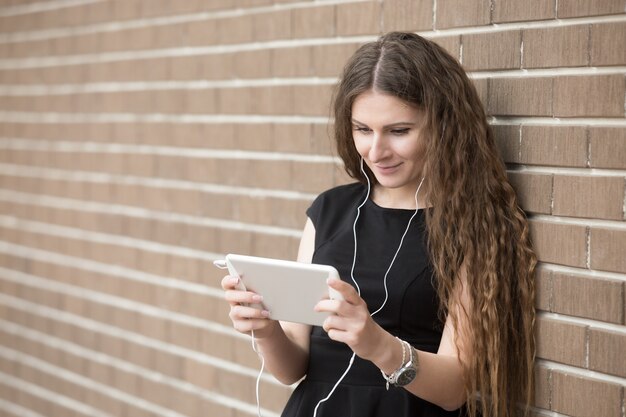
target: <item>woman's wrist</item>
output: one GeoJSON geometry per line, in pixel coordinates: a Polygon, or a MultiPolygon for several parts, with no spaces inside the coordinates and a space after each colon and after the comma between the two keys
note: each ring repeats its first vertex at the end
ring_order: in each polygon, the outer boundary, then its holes
{"type": "Polygon", "coordinates": [[[385,336],[381,338],[381,342],[378,346],[377,352],[374,353],[372,362],[383,372],[388,375],[390,374],[403,365],[402,361],[404,349],[402,342],[396,337],[385,331],[385,336]]]}
{"type": "Polygon", "coordinates": [[[269,320],[268,326],[262,329],[256,330],[254,332],[254,336],[257,341],[262,341],[267,339],[271,339],[276,333],[277,330],[281,328],[280,323],[275,320],[269,320]]]}

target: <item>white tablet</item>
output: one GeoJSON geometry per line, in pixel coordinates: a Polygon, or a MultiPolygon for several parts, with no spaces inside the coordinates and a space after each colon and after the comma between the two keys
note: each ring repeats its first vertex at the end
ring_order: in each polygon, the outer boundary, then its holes
{"type": "Polygon", "coordinates": [[[246,289],[263,296],[263,305],[270,313],[270,319],[287,321],[321,326],[329,313],[314,311],[314,306],[321,300],[325,298],[342,299],[341,294],[327,286],[326,280],[331,277],[339,279],[339,275],[336,269],[331,266],[273,259],[233,254],[228,254],[224,260],[230,275],[239,277],[246,289]]]}

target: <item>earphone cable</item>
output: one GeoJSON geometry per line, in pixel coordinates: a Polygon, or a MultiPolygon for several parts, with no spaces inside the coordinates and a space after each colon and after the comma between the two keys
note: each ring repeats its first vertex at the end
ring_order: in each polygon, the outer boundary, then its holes
{"type": "Polygon", "coordinates": [[[258,347],[256,343],[256,339],[254,335],[254,330],[251,330],[251,334],[252,348],[254,352],[258,355],[261,360],[261,367],[256,380],[256,393],[257,409],[257,413],[258,417],[262,417],[260,405],[260,380],[264,371],[265,363],[265,359],[258,347]]]}
{"type": "MultiPolygon", "coordinates": [[[[415,211],[409,220],[406,228],[402,236],[398,247],[386,272],[384,278],[385,299],[380,307],[369,315],[372,317],[383,309],[388,300],[387,277],[399,253],[406,235],[414,218],[419,213],[418,198],[419,192],[424,181],[424,177],[422,177],[415,194],[415,203],[416,207],[415,211]]],[[[361,157],[361,171],[364,175],[367,181],[367,193],[362,203],[357,208],[357,213],[353,225],[354,251],[351,269],[351,278],[355,285],[359,296],[361,295],[360,288],[354,276],[354,271],[356,263],[357,247],[357,241],[356,226],[360,215],[360,211],[367,201],[369,197],[371,189],[371,182],[364,169],[363,164],[365,163],[361,157]]],[[[327,396],[318,402],[314,410],[313,417],[317,417],[317,412],[320,405],[329,399],[343,380],[350,370],[354,362],[356,354],[353,352],[348,365],[346,369],[336,382],[327,396]]]]}

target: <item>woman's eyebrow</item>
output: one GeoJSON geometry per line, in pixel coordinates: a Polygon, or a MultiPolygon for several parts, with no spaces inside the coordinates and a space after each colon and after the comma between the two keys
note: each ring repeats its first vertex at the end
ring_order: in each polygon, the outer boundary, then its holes
{"type": "MultiPolygon", "coordinates": [[[[397,126],[413,126],[417,123],[413,122],[397,122],[383,126],[383,128],[389,128],[397,126]]],[[[367,124],[360,122],[356,119],[352,119],[353,124],[359,124],[357,125],[367,126],[367,124]]]]}

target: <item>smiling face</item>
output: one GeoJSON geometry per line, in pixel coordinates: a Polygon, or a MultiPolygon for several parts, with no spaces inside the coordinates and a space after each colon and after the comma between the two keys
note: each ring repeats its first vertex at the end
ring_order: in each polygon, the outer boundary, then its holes
{"type": "Polygon", "coordinates": [[[425,148],[423,129],[425,113],[394,96],[370,90],[361,94],[354,100],[352,108],[352,123],[354,143],[358,152],[377,179],[378,183],[374,188],[373,200],[382,206],[402,208],[414,208],[414,196],[422,176],[423,160],[425,148]]]}

